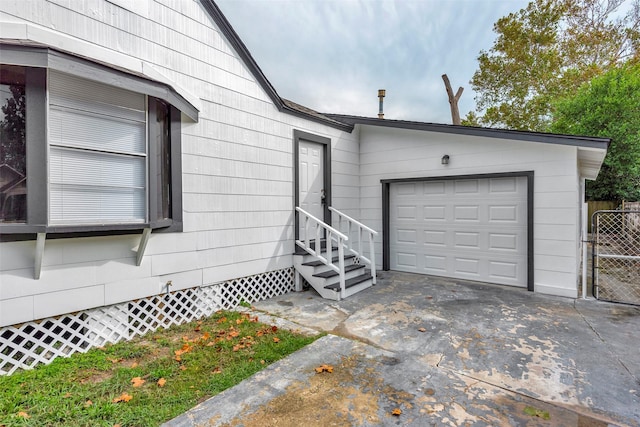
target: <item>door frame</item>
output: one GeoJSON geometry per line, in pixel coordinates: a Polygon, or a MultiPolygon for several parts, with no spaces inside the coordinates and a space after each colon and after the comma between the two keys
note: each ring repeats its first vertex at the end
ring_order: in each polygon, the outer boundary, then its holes
{"type": "Polygon", "coordinates": [[[383,227],[382,231],[383,243],[383,271],[390,271],[390,184],[397,183],[455,180],[497,178],[514,177],[525,177],[527,182],[527,291],[534,291],[534,179],[534,171],[515,172],[443,176],[387,179],[383,179],[380,181],[382,185],[382,217],[383,227]]]}
{"type": "Polygon", "coordinates": [[[331,183],[331,139],[299,130],[293,130],[293,172],[294,194],[294,237],[297,241],[299,237],[299,215],[295,209],[299,204],[300,200],[299,193],[299,146],[301,140],[321,144],[323,147],[323,184],[325,192],[325,202],[323,210],[323,216],[322,220],[329,225],[331,225],[331,214],[329,210],[332,198],[331,183]]]}

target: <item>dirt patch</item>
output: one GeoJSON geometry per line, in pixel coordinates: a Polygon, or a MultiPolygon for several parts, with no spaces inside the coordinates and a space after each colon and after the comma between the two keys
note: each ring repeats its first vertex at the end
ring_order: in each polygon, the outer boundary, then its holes
{"type": "Polygon", "coordinates": [[[395,409],[411,408],[414,396],[386,385],[376,371],[381,364],[394,363],[392,358],[369,359],[361,355],[352,355],[341,359],[339,364],[332,366],[333,372],[313,373],[307,381],[298,381],[290,385],[284,394],[273,399],[253,413],[240,415],[224,426],[233,427],[237,426],[254,427],[304,427],[346,426],[382,423],[381,417],[396,417],[391,413],[395,409]]]}

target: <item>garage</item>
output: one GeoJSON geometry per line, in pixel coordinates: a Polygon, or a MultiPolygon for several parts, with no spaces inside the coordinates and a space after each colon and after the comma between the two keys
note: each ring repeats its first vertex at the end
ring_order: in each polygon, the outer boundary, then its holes
{"type": "Polygon", "coordinates": [[[529,277],[530,267],[530,226],[532,213],[529,207],[529,181],[533,178],[527,174],[507,173],[488,176],[443,177],[393,180],[385,182],[388,201],[388,231],[386,252],[391,270],[486,282],[521,287],[532,287],[529,277]]]}

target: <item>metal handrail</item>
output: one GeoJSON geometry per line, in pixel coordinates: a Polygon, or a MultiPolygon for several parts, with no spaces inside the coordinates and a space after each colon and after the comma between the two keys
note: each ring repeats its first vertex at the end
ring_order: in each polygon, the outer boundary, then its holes
{"type": "Polygon", "coordinates": [[[296,207],[296,211],[300,214],[300,223],[304,223],[304,239],[300,239],[296,240],[296,244],[308,253],[314,256],[332,270],[339,274],[340,282],[341,296],[345,296],[345,273],[344,248],[349,238],[338,230],[325,223],[299,207],[296,207]],[[338,265],[333,262],[332,250],[332,241],[336,241],[338,252],[338,265]],[[323,236],[326,240],[325,255],[323,255],[321,247],[323,236]],[[310,224],[313,229],[313,233],[309,232],[310,224]],[[314,247],[310,244],[314,241],[314,247]],[[313,235],[313,240],[309,237],[313,235]]]}
{"type": "Polygon", "coordinates": [[[353,254],[366,264],[369,265],[372,277],[372,284],[376,284],[375,252],[374,247],[374,240],[378,233],[374,230],[332,207],[329,207],[329,210],[337,215],[338,219],[338,230],[344,230],[342,222],[346,222],[346,235],[351,237],[353,228],[356,228],[355,232],[357,248],[354,248],[354,240],[347,240],[346,248],[353,254]],[[364,256],[363,243],[363,233],[366,233],[366,238],[368,239],[369,257],[364,256]]]}

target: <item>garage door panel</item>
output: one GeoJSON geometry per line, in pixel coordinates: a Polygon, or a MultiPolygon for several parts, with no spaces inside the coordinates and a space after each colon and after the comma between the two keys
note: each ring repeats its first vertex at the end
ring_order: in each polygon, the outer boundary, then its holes
{"type": "Polygon", "coordinates": [[[480,210],[479,206],[475,205],[455,205],[454,208],[454,215],[453,219],[457,221],[478,221],[480,218],[480,210]]]}
{"type": "Polygon", "coordinates": [[[454,232],[454,246],[457,248],[462,248],[467,249],[471,248],[476,249],[480,249],[480,233],[474,232],[454,232]]]}
{"type": "Polygon", "coordinates": [[[518,235],[514,233],[513,234],[499,233],[489,233],[489,250],[497,250],[518,251],[518,235]]]}
{"type": "Polygon", "coordinates": [[[480,266],[481,262],[477,259],[467,258],[463,258],[455,257],[454,268],[455,268],[454,273],[471,274],[479,276],[480,274],[480,266]]]}
{"type": "Polygon", "coordinates": [[[513,280],[518,280],[518,264],[515,262],[507,262],[493,261],[489,261],[489,273],[491,277],[512,279],[513,280]]]}
{"type": "Polygon", "coordinates": [[[526,177],[508,178],[412,182],[412,193],[405,187],[402,195],[397,189],[403,187],[397,184],[390,185],[390,267],[396,270],[497,283],[526,287],[527,243],[526,177]],[[406,209],[400,215],[398,207],[408,207],[414,208],[410,215],[406,209]]]}
{"type": "Polygon", "coordinates": [[[403,243],[416,244],[417,242],[417,230],[413,229],[398,229],[397,232],[397,242],[399,243],[403,243]]]}
{"type": "Polygon", "coordinates": [[[478,180],[455,180],[453,188],[454,194],[467,194],[471,193],[471,194],[480,192],[480,186],[478,180]]]}
{"type": "Polygon", "coordinates": [[[414,253],[404,253],[400,252],[396,254],[397,263],[398,267],[403,267],[411,270],[412,271],[417,271],[418,266],[417,265],[417,255],[414,253]]]}
{"type": "Polygon", "coordinates": [[[518,221],[518,205],[493,205],[488,207],[489,211],[489,221],[496,222],[514,222],[518,221]]]}
{"type": "Polygon", "coordinates": [[[445,205],[429,205],[427,206],[423,206],[422,209],[424,214],[423,217],[425,220],[438,221],[446,221],[446,214],[447,210],[445,205]]]}
{"type": "Polygon", "coordinates": [[[424,255],[424,270],[428,270],[432,274],[439,274],[447,272],[447,259],[445,256],[429,255],[424,255]]]}
{"type": "Polygon", "coordinates": [[[489,187],[488,191],[491,193],[517,193],[517,178],[513,177],[511,178],[495,178],[489,179],[489,187]]]}
{"type": "Polygon", "coordinates": [[[414,195],[415,195],[416,191],[416,183],[405,183],[403,184],[398,184],[397,187],[397,193],[399,196],[414,195]]]}
{"type": "Polygon", "coordinates": [[[400,220],[411,220],[415,221],[417,218],[416,214],[417,210],[417,206],[397,206],[397,218],[400,220]]]}
{"type": "Polygon", "coordinates": [[[438,230],[424,230],[424,245],[446,246],[446,232],[438,230]]]}
{"type": "Polygon", "coordinates": [[[436,196],[445,194],[445,181],[432,181],[430,182],[425,182],[423,185],[423,194],[426,196],[436,196]]]}

